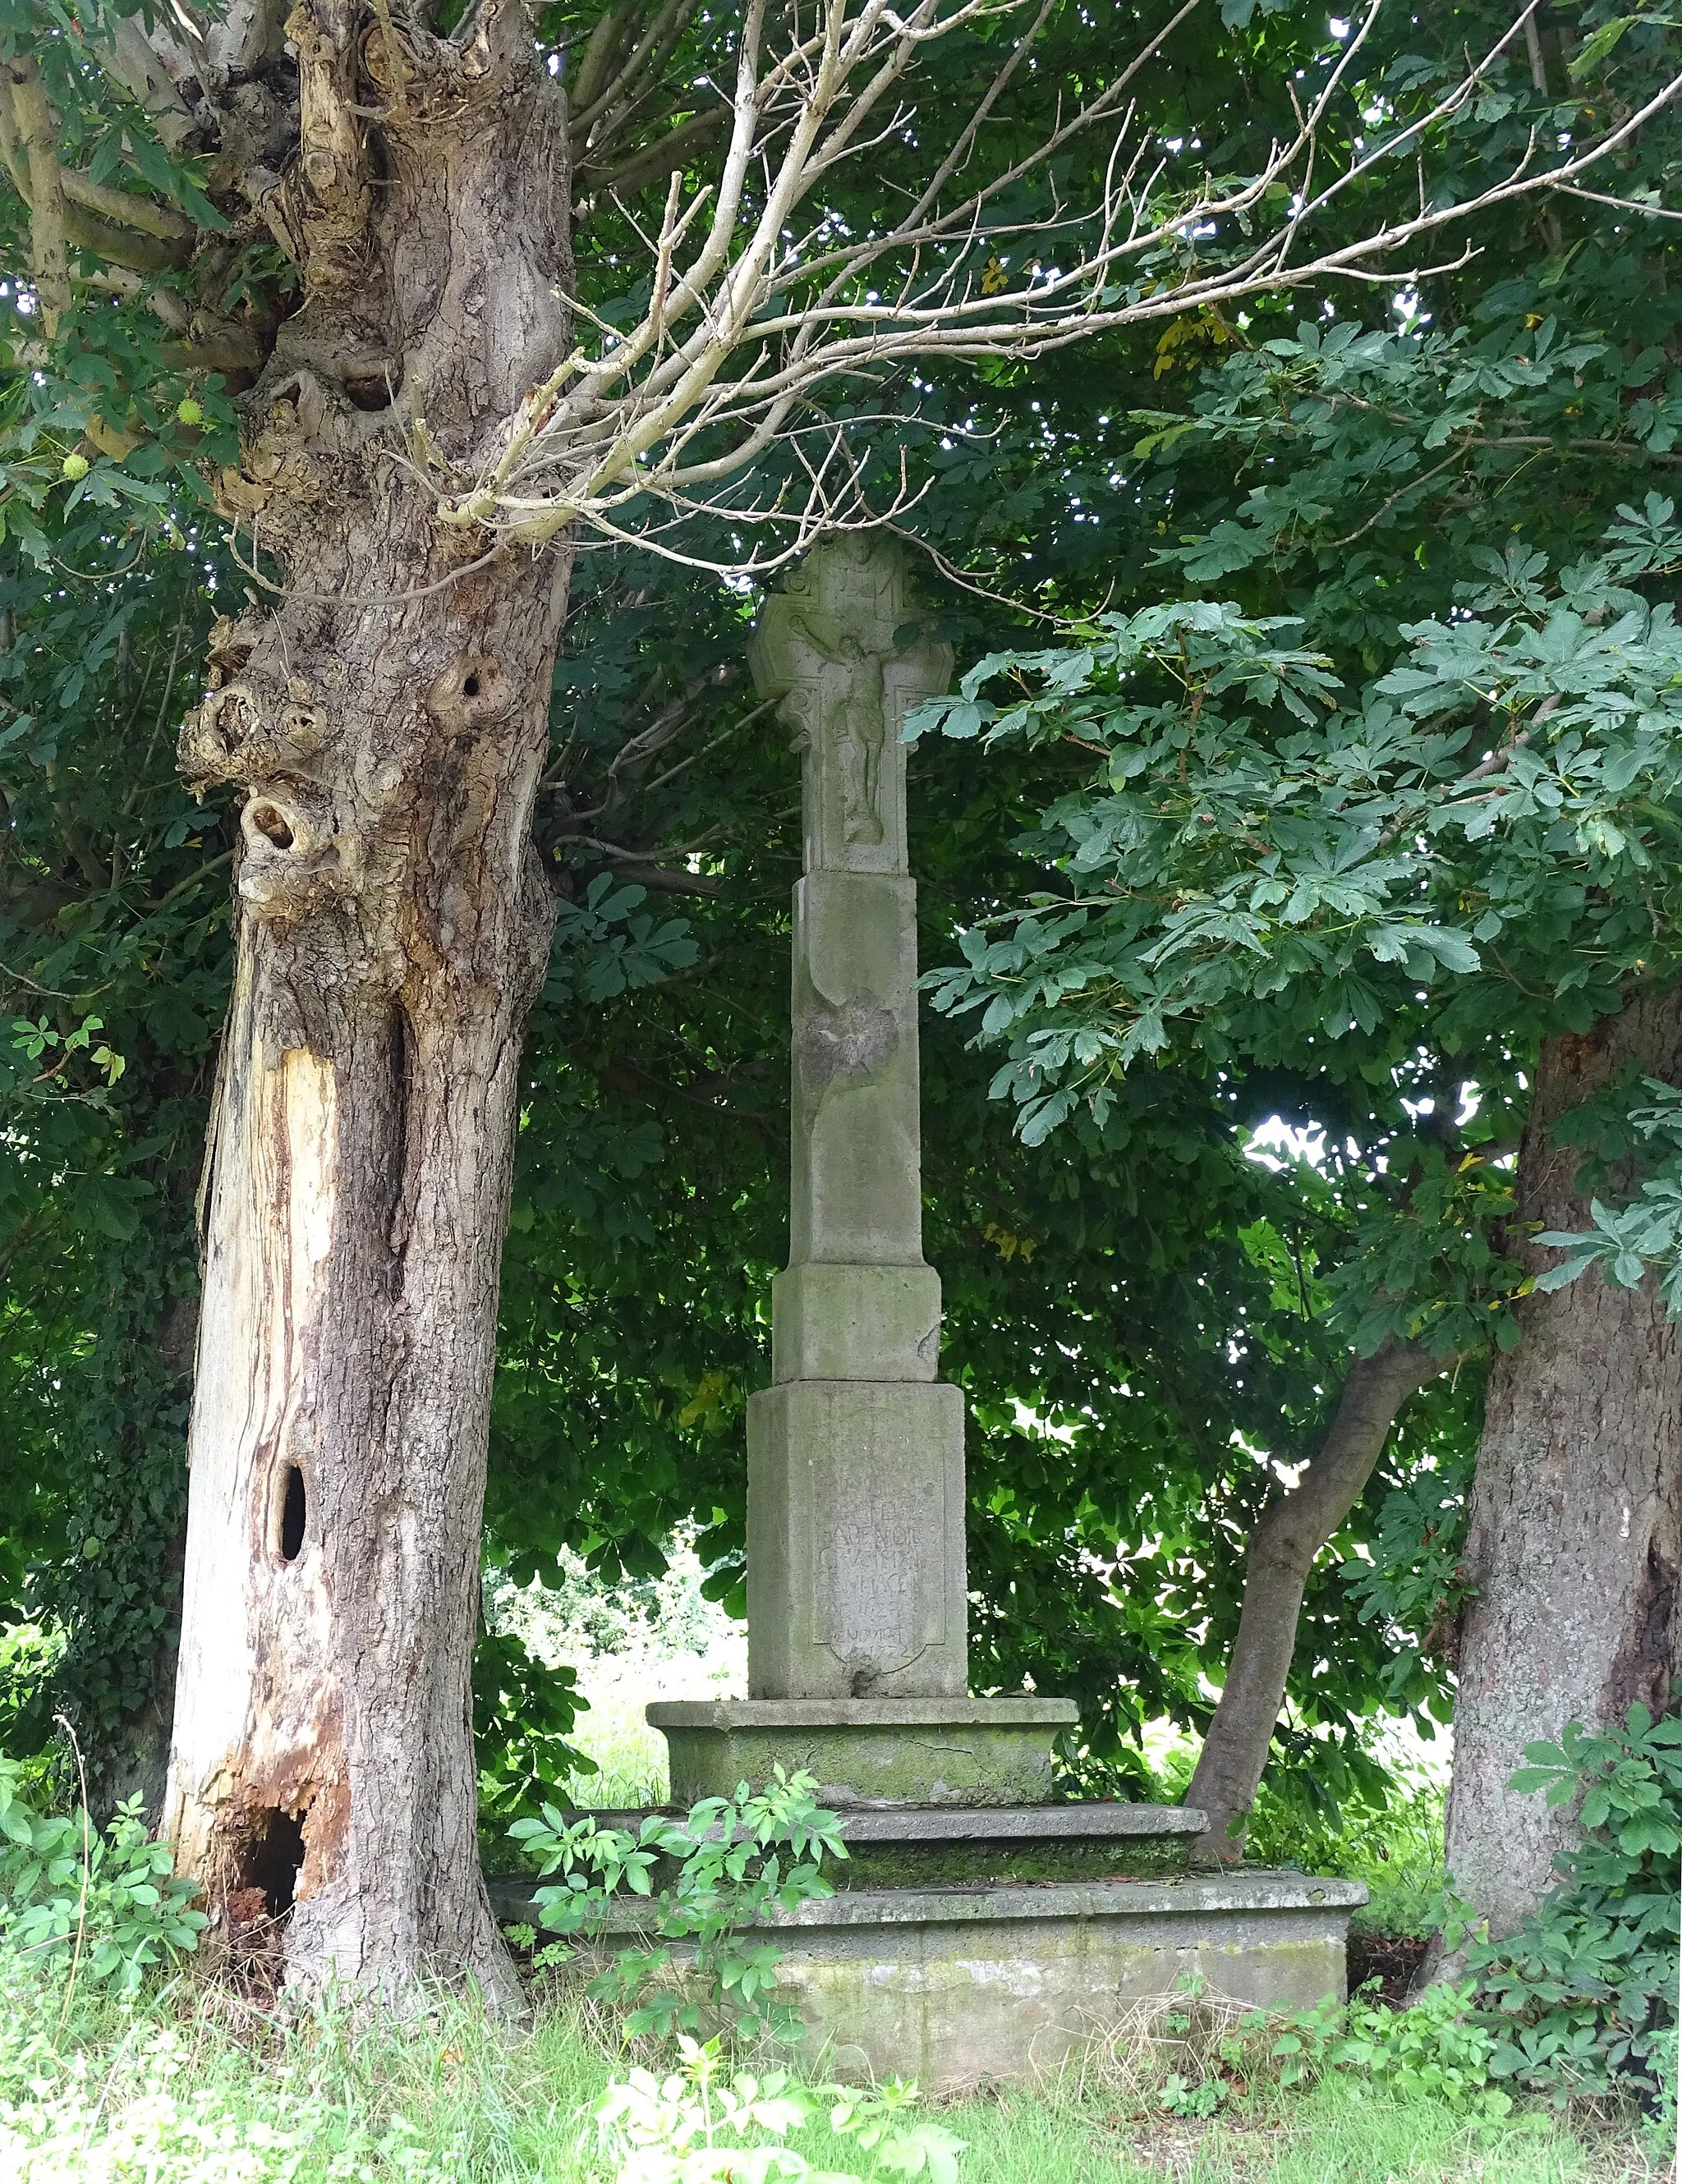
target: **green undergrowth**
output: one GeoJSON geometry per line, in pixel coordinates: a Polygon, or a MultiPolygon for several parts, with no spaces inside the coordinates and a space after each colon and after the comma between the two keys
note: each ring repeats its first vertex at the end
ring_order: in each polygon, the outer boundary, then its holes
{"type": "MultiPolygon", "coordinates": [[[[670,2043],[623,2051],[611,2019],[565,1989],[545,1989],[528,2029],[508,2031],[460,1999],[442,1997],[420,2018],[359,2023],[327,2004],[286,2020],[217,1986],[196,1968],[137,1996],[77,1986],[14,1954],[0,1956],[0,2175],[7,2184],[611,2184],[625,2173],[601,2147],[590,2109],[635,2064],[661,2077],[676,2059],[670,2043]]],[[[1586,2131],[1545,2109],[1493,2120],[1428,2096],[1402,2098],[1347,2075],[1294,2092],[1271,2078],[1233,2082],[1218,2114],[1172,2114],[1173,2073],[1140,2065],[1137,2043],[1042,2089],[917,2105],[906,2113],[935,2150],[949,2149],[959,2184],[1075,2184],[1169,2175],[1188,2184],[1236,2184],[1260,2176],[1298,2184],[1599,2184],[1660,2174],[1634,2131],[1591,2116],[1586,2131]]],[[[829,2128],[833,2103],[821,2098],[781,2145],[819,2171],[900,2176],[829,2128]]]]}

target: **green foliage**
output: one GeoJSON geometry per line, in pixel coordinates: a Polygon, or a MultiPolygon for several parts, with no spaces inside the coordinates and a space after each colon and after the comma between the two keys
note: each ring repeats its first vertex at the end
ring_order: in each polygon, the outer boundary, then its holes
{"type": "Polygon", "coordinates": [[[659,922],[640,908],[648,893],[641,885],[617,884],[610,873],[601,872],[590,882],[581,902],[563,902],[558,909],[554,957],[545,1000],[562,1006],[575,999],[594,1004],[652,983],[695,961],[700,950],[687,918],[673,917],[659,922]]]}
{"type": "Polygon", "coordinates": [[[1497,2040],[1472,2009],[1475,1986],[1471,1981],[1457,1988],[1443,1983],[1430,1987],[1409,2008],[1396,2011],[1357,1998],[1349,2006],[1341,2037],[1332,2045],[1328,2059],[1333,2066],[1353,2073],[1373,2087],[1404,2097],[1438,2098],[1450,2106],[1497,2119],[1510,2112],[1511,2097],[1491,2081],[1496,2072],[1497,2040]]]}
{"type": "Polygon", "coordinates": [[[1328,2071],[1344,2071],[1361,2088],[1407,2100],[1428,2099],[1493,2121],[1506,2115],[1513,2105],[1510,2095],[1495,2083],[1497,2041],[1475,2009],[1476,1982],[1435,1985],[1405,2009],[1394,2009],[1358,1995],[1343,2009],[1330,2003],[1291,2017],[1273,2035],[1269,2051],[1284,2086],[1304,2085],[1328,2071]]]}
{"type": "Polygon", "coordinates": [[[10,1947],[98,1983],[132,1992],[151,1970],[166,1967],[179,1953],[193,1951],[206,1920],[192,1905],[198,1890],[196,1882],[174,1877],[171,1848],[150,1839],[136,1799],[120,1804],[105,1830],[96,1830],[85,1808],[59,1814],[40,1812],[28,1801],[23,1769],[0,1758],[0,1935],[10,1947]]]}
{"type": "Polygon", "coordinates": [[[718,2044],[682,2036],[679,2066],[662,2079],[640,2068],[612,2084],[590,2107],[596,2142],[610,2164],[615,2184],[712,2184],[728,2178],[754,2184],[780,2177],[796,2184],[862,2184],[856,2172],[816,2168],[803,2152],[785,2143],[791,2135],[826,2126],[829,2137],[869,2155],[869,2176],[926,2177],[930,2184],[956,2184],[964,2142],[933,2120],[902,2120],[918,2098],[916,2086],[894,2079],[872,2090],[801,2085],[784,2071],[728,2076],[718,2044]]]}
{"type": "MultiPolygon", "coordinates": [[[[1621,1206],[1606,1206],[1596,1195],[1590,1201],[1593,1228],[1586,1232],[1544,1231],[1537,1242],[1569,1253],[1562,1265],[1547,1269],[1538,1279],[1537,1288],[1545,1290],[1561,1288],[1597,1265],[1609,1284],[1634,1288],[1651,1269],[1660,1272],[1659,1292],[1673,1317],[1682,1316],[1682,1090],[1650,1077],[1640,1081],[1650,1104],[1629,1106],[1620,1133],[1656,1171],[1643,1178],[1637,1195],[1621,1206]]],[[[1583,1136],[1562,1128],[1559,1134],[1564,1142],[1583,1142],[1583,1136]]]]}
{"type": "Polygon", "coordinates": [[[742,1783],[735,1800],[704,1799],[679,1819],[657,1812],[644,1816],[635,1834],[601,1826],[591,1814],[571,1819],[550,1805],[508,1831],[543,1875],[560,1873],[561,1881],[537,1889],[535,1899],[542,1927],[563,1936],[601,1934],[612,1900],[624,1891],[651,1902],[652,1929],[662,1944],[652,1950],[623,1950],[591,1986],[591,1993],[629,2007],[627,2033],[698,2031],[707,2016],[723,2013],[739,2031],[762,2029],[794,2037],[798,2020],[771,1993],[782,1951],[746,1933],[768,1911],[830,1897],[835,1892],[820,1870],[824,1858],[846,1858],[836,1816],[814,1803],[815,1778],[802,1772],[788,1778],[779,1767],[774,1781],[757,1794],[742,1783]],[[682,1942],[701,1998],[657,1985],[672,1975],[672,1942],[682,1942]],[[676,1875],[657,1891],[655,1881],[661,1860],[677,1862],[676,1875]]]}
{"type": "MultiPolygon", "coordinates": [[[[1102,1123],[1116,1074],[1182,1039],[1222,1060],[1237,1050],[1266,1063],[1292,1058],[1305,1041],[1375,1034],[1400,1001],[1441,989],[1434,1029],[1449,1053],[1470,1045],[1499,989],[1518,980],[1551,992],[1569,1014],[1579,994],[1614,1006],[1617,976],[1653,966],[1655,897],[1677,852],[1670,811],[1682,766],[1682,648],[1668,604],[1651,606],[1627,585],[1682,565],[1673,504],[1651,494],[1643,512],[1622,508],[1600,554],[1573,563],[1549,586],[1545,552],[1486,553],[1487,581],[1458,587],[1467,610],[1451,620],[1406,625],[1402,661],[1345,705],[1327,657],[1274,640],[1300,622],[1248,617],[1235,603],[1175,604],[1099,617],[1078,649],[986,656],[963,677],[960,696],[920,707],[906,731],[1037,743],[1068,738],[1106,754],[1100,782],[1048,810],[1035,847],[1067,874],[1068,889],[964,934],[964,964],[929,977],[937,1008],[982,1013],[981,1037],[1009,1039],[1011,1060],[993,1088],[1015,1100],[1025,1138],[1041,1139],[1084,1101],[1102,1123]],[[1016,688],[998,702],[981,694],[1001,678],[1016,688]]],[[[1426,1323],[1443,1348],[1466,1346],[1483,1328],[1446,1299],[1426,1323]]],[[[1369,1311],[1360,1324],[1364,1348],[1389,1332],[1417,1332],[1406,1314],[1369,1311]]],[[[1466,1217],[1448,1184],[1476,1161],[1433,1175],[1444,1228],[1466,1217]]],[[[1488,1288],[1488,1245],[1472,1271],[1488,1288]]]]}
{"type": "Polygon", "coordinates": [[[1470,1451],[1455,1451],[1447,1462],[1422,1465],[1414,1476],[1383,1496],[1367,1556],[1346,1559],[1339,1573],[1364,1622],[1380,1621],[1394,1631],[1400,1642],[1380,1671],[1380,1687],[1386,1695],[1411,1695],[1422,1680],[1423,1653],[1441,1647],[1445,1633],[1454,1628],[1471,1590],[1463,1566],[1467,1494],[1472,1472],[1470,1451]]]}
{"type": "Polygon", "coordinates": [[[1682,1718],[1653,1718],[1637,1703],[1623,1722],[1590,1734],[1573,1721],[1557,1744],[1531,1743],[1512,1787],[1541,1793],[1556,1808],[1578,1799],[1582,1841],[1556,1860],[1565,1877],[1517,1930],[1495,1940],[1457,1915],[1445,1927],[1446,1942],[1463,1947],[1496,2039],[1491,2067],[1497,2075],[1562,2100],[1572,2094],[1633,2088],[1651,2098],[1668,2085],[1674,2100],[1674,2035],[1677,2019],[1676,1936],[1682,1909],[1682,1718]]]}
{"type": "Polygon", "coordinates": [[[214,554],[132,544],[85,510],[49,530],[54,559],[43,567],[8,541],[0,558],[0,777],[8,826],[0,860],[0,1006],[14,1028],[0,1036],[0,1098],[7,1156],[0,1164],[0,1387],[8,1423],[0,1452],[7,1514],[0,1572],[11,1618],[36,1624],[58,1649],[51,1683],[6,1730],[8,1752],[44,1749],[55,1708],[69,1714],[89,1758],[97,1807],[159,1779],[173,1655],[186,1479],[182,1456],[196,1309],[195,1195],[227,967],[226,822],[198,806],[173,773],[172,744],[219,571],[214,554]]]}
{"type": "Polygon", "coordinates": [[[589,1706],[576,1689],[576,1671],[569,1667],[550,1668],[537,1659],[515,1634],[483,1631],[476,1641],[472,1681],[481,1832],[539,1817],[543,1809],[542,1788],[573,1774],[595,1772],[595,1763],[567,1741],[578,1714],[589,1706]]]}

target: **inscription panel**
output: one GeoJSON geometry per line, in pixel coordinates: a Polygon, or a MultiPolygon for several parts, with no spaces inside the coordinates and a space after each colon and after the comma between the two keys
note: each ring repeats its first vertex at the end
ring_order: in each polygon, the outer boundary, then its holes
{"type": "Polygon", "coordinates": [[[936,1435],[908,1446],[902,1429],[883,1433],[875,1404],[853,1404],[848,1446],[812,1466],[810,1482],[810,1642],[824,1646],[867,1677],[903,1669],[928,1648],[943,1646],[948,1635],[947,1565],[949,1460],[936,1435]]]}

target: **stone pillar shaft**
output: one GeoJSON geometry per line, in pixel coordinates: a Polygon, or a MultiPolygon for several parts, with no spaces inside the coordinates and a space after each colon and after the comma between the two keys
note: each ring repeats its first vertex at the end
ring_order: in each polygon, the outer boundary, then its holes
{"type": "Polygon", "coordinates": [[[767,602],[750,655],[761,692],[779,698],[803,757],[805,872],[795,891],[792,991],[791,1262],[774,1282],[774,1385],[750,1399],[748,1624],[751,1691],[756,1699],[954,1696],[968,1691],[962,1404],[958,1390],[936,1383],[941,1304],[938,1277],[922,1257],[914,884],[906,871],[903,718],[909,704],[947,688],[950,650],[920,640],[902,555],[885,543],[847,539],[816,549],[782,593],[767,602]]]}

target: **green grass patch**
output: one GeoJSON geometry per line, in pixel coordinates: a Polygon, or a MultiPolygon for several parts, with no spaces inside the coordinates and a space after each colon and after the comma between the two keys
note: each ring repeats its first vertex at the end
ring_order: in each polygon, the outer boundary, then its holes
{"type": "MultiPolygon", "coordinates": [[[[0,2179],[20,2184],[612,2184],[581,2111],[634,2061],[663,2071],[670,2048],[623,2053],[609,2019],[560,1992],[541,2003],[526,2031],[490,2025],[471,2004],[448,1997],[410,2021],[360,2020],[328,2004],[285,2018],[216,1986],[198,1972],[138,1998],[75,1990],[14,1956],[0,1958],[0,2179]]],[[[1587,2131],[1540,2108],[1498,2122],[1472,2119],[1430,2098],[1400,2100],[1337,2075],[1300,2094],[1257,2080],[1206,2119],[1164,2113],[1147,2072],[1103,2064],[1036,2092],[987,2094],[940,2105],[933,2120],[964,2142],[960,2184],[1111,2184],[1117,2179],[1171,2177],[1186,2184],[1238,2184],[1263,2176],[1283,2184],[1600,2184],[1659,2174],[1634,2130],[1599,2122],[1587,2131]]],[[[819,2127],[789,2142],[818,2168],[856,2167],[868,2176],[871,2162],[819,2127]]]]}

